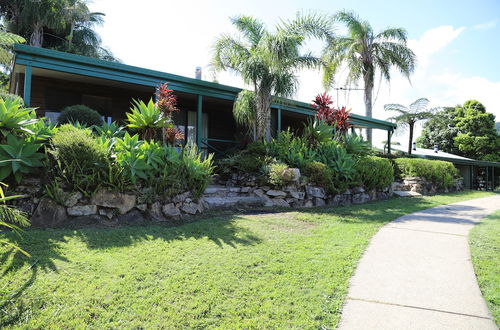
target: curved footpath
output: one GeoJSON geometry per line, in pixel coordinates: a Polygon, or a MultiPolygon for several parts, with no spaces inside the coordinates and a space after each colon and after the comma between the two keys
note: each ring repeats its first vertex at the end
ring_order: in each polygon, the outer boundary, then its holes
{"type": "Polygon", "coordinates": [[[403,216],[386,225],[373,237],[352,278],[348,295],[338,329],[498,329],[493,321],[479,289],[471,261],[467,233],[482,218],[500,208],[500,196],[492,196],[433,208],[403,216]]]}

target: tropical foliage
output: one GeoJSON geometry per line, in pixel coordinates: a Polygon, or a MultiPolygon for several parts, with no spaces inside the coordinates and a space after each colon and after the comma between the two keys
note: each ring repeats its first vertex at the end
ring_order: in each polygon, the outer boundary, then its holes
{"type": "MultiPolygon", "coordinates": [[[[0,228],[8,229],[15,232],[19,234],[21,231],[21,227],[26,227],[30,225],[26,214],[18,209],[5,203],[8,201],[19,198],[24,196],[20,195],[6,196],[4,190],[2,186],[7,187],[4,183],[0,182],[0,228]]],[[[31,255],[22,249],[17,245],[9,241],[8,239],[0,238],[0,245],[3,245],[18,251],[29,257],[31,255]]]]}
{"type": "Polygon", "coordinates": [[[407,176],[412,177],[420,177],[425,179],[441,188],[448,188],[455,184],[455,179],[459,177],[459,172],[452,163],[443,161],[429,160],[417,158],[398,158],[394,160],[400,174],[403,177],[407,176]]]}
{"type": "Polygon", "coordinates": [[[86,56],[94,57],[107,60],[116,61],[110,51],[101,46],[101,40],[94,28],[103,23],[104,14],[90,11],[85,0],[0,0],[0,15],[4,20],[7,31],[21,36],[28,41],[29,45],[37,47],[50,48],[86,56]]]}
{"type": "Polygon", "coordinates": [[[22,37],[15,34],[3,31],[0,30],[0,65],[5,67],[9,66],[12,59],[12,55],[11,50],[13,44],[18,43],[24,43],[25,39],[22,37]]]}
{"type": "Polygon", "coordinates": [[[336,139],[343,139],[348,130],[352,125],[349,121],[350,110],[347,110],[345,106],[338,109],[332,106],[333,102],[332,97],[325,93],[321,94],[318,94],[311,105],[316,112],[316,116],[318,120],[323,121],[332,126],[336,134],[336,139]]]}
{"type": "MultiPolygon", "coordinates": [[[[262,22],[252,17],[246,16],[240,16],[231,19],[231,23],[236,27],[240,35],[235,37],[225,34],[220,36],[214,45],[212,64],[215,70],[233,71],[241,76],[244,82],[252,87],[255,94],[255,111],[247,107],[245,118],[251,120],[249,127],[255,122],[255,140],[270,139],[270,113],[271,105],[275,96],[282,97],[289,97],[295,92],[298,85],[296,73],[299,69],[319,67],[321,60],[308,52],[301,52],[306,42],[305,35],[295,28],[293,24],[286,24],[278,25],[273,32],[267,30],[262,22]]],[[[245,101],[245,105],[252,105],[252,103],[245,101]]],[[[323,21],[322,24],[329,25],[329,23],[323,21]]]]}
{"type": "MultiPolygon", "coordinates": [[[[347,34],[331,40],[325,49],[323,57],[325,62],[324,79],[325,86],[332,86],[335,74],[339,72],[344,63],[347,67],[347,85],[363,81],[366,116],[372,118],[372,100],[376,74],[387,81],[391,80],[391,69],[395,68],[408,79],[415,66],[415,55],[412,50],[407,47],[407,31],[402,28],[389,28],[376,33],[368,21],[363,20],[354,13],[349,11],[341,11],[335,15],[335,21],[342,23],[347,29],[347,34]]],[[[372,140],[371,129],[367,129],[367,139],[371,144],[372,140]]]]}
{"type": "Polygon", "coordinates": [[[409,133],[408,154],[411,154],[412,148],[414,129],[415,123],[421,120],[432,118],[436,110],[432,109],[428,110],[427,107],[429,103],[429,100],[425,98],[419,98],[408,107],[398,104],[387,104],[383,107],[386,111],[390,111],[397,112],[398,114],[388,119],[395,121],[399,126],[399,127],[404,129],[407,126],[409,129],[409,133]]]}
{"type": "Polygon", "coordinates": [[[7,137],[7,144],[0,145],[0,180],[4,180],[10,176],[13,175],[17,183],[21,181],[23,174],[35,173],[37,168],[43,167],[42,161],[45,157],[44,154],[38,152],[41,146],[41,145],[29,141],[22,138],[18,138],[10,133],[7,137]]]}
{"type": "Polygon", "coordinates": [[[35,110],[34,108],[25,108],[22,102],[19,98],[5,98],[7,99],[0,98],[0,131],[4,137],[12,133],[32,133],[29,128],[31,124],[34,124],[37,120],[35,110]]]}

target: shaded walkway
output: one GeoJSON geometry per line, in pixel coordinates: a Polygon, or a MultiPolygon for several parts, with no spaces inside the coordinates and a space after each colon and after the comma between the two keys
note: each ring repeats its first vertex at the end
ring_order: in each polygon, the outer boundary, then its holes
{"type": "Polygon", "coordinates": [[[492,196],[438,207],[418,212],[401,217],[383,227],[372,239],[351,281],[347,300],[344,307],[339,329],[498,329],[490,315],[477,283],[471,262],[467,235],[471,227],[482,218],[500,208],[500,196],[492,196]]]}

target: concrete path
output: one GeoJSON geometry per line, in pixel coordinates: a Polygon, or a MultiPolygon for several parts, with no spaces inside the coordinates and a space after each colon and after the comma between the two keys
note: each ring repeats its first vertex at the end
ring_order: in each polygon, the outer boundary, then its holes
{"type": "Polygon", "coordinates": [[[348,296],[338,329],[498,329],[492,319],[479,289],[470,258],[468,239],[468,233],[472,226],[485,216],[500,208],[500,196],[493,196],[433,208],[401,217],[383,227],[372,239],[351,280],[348,296]]]}

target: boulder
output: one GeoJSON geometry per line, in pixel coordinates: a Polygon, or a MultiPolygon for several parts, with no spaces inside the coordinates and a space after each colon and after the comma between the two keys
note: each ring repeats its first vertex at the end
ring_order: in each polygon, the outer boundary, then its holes
{"type": "Polygon", "coordinates": [[[179,194],[172,199],[172,202],[175,203],[181,203],[185,201],[190,195],[192,194],[188,191],[181,194],[179,194]]]}
{"type": "Polygon", "coordinates": [[[54,201],[46,197],[43,197],[35,210],[33,215],[30,219],[31,225],[38,227],[57,227],[67,223],[68,219],[65,208],[54,201]]]}
{"type": "Polygon", "coordinates": [[[254,192],[255,195],[262,198],[266,197],[266,193],[261,189],[256,189],[254,192]]]}
{"type": "Polygon", "coordinates": [[[174,203],[168,203],[170,204],[163,205],[161,209],[164,216],[165,216],[168,218],[170,218],[178,216],[181,214],[180,209],[176,207],[174,203]]]}
{"type": "Polygon", "coordinates": [[[290,195],[293,199],[294,198],[301,200],[305,198],[305,193],[303,192],[294,191],[290,191],[290,195]]]}
{"type": "Polygon", "coordinates": [[[183,212],[191,215],[195,215],[198,211],[198,204],[191,202],[189,203],[184,203],[181,208],[181,212],[182,210],[183,212]]]}
{"type": "Polygon", "coordinates": [[[163,214],[162,211],[162,207],[161,203],[157,201],[158,202],[154,202],[149,209],[149,213],[151,217],[154,221],[158,221],[160,222],[165,221],[167,220],[163,214]]]}
{"type": "Polygon", "coordinates": [[[284,199],[280,198],[275,198],[273,199],[268,199],[265,204],[266,207],[290,207],[289,203],[287,203],[284,199]]]}
{"type": "Polygon", "coordinates": [[[102,209],[99,209],[98,213],[100,216],[104,216],[108,218],[108,219],[112,219],[114,215],[114,213],[112,209],[106,209],[100,208],[102,209]]]}
{"type": "Polygon", "coordinates": [[[147,204],[143,203],[141,204],[137,204],[135,207],[139,210],[145,212],[147,209],[147,204]]]}
{"type": "Polygon", "coordinates": [[[305,200],[305,203],[304,201],[303,207],[308,208],[313,207],[314,205],[312,200],[308,199],[309,200],[305,200]]]}
{"type": "Polygon", "coordinates": [[[314,199],[314,205],[317,206],[324,206],[325,204],[325,202],[323,198],[319,198],[317,197],[315,198],[314,199]]]}
{"type": "Polygon", "coordinates": [[[312,186],[308,185],[307,187],[306,185],[306,190],[308,197],[312,197],[323,198],[325,197],[325,192],[323,188],[319,187],[312,186]]]}
{"type": "Polygon", "coordinates": [[[353,194],[364,193],[365,191],[365,189],[363,187],[359,186],[357,187],[355,187],[351,189],[351,191],[353,194]]]}
{"type": "Polygon", "coordinates": [[[365,193],[357,193],[353,195],[352,196],[352,203],[355,204],[363,204],[368,202],[369,200],[370,202],[370,195],[369,195],[365,193]]]}
{"type": "Polygon", "coordinates": [[[242,187],[241,189],[241,193],[249,193],[251,189],[251,187],[242,187]]]}
{"type": "Polygon", "coordinates": [[[135,210],[133,210],[125,214],[118,216],[117,220],[119,223],[123,223],[131,225],[141,225],[147,222],[141,211],[135,210]]]}
{"type": "Polygon", "coordinates": [[[288,169],[291,173],[293,177],[293,181],[295,182],[299,182],[301,177],[301,173],[299,168],[292,168],[288,169]]]}
{"type": "Polygon", "coordinates": [[[63,195],[64,202],[64,206],[68,207],[72,207],[76,205],[83,196],[81,192],[77,191],[75,192],[64,192],[63,195]]]}
{"type": "Polygon", "coordinates": [[[265,193],[268,195],[272,197],[286,197],[287,195],[287,193],[283,191],[277,190],[269,190],[265,193]]]}
{"type": "Polygon", "coordinates": [[[93,204],[105,207],[118,209],[120,214],[124,214],[134,208],[136,204],[136,195],[113,192],[106,190],[100,190],[93,196],[91,200],[91,204],[93,204]]]}
{"type": "Polygon", "coordinates": [[[97,206],[95,205],[78,205],[71,207],[67,208],[67,211],[68,215],[73,216],[86,216],[93,215],[97,213],[97,206]]]}

